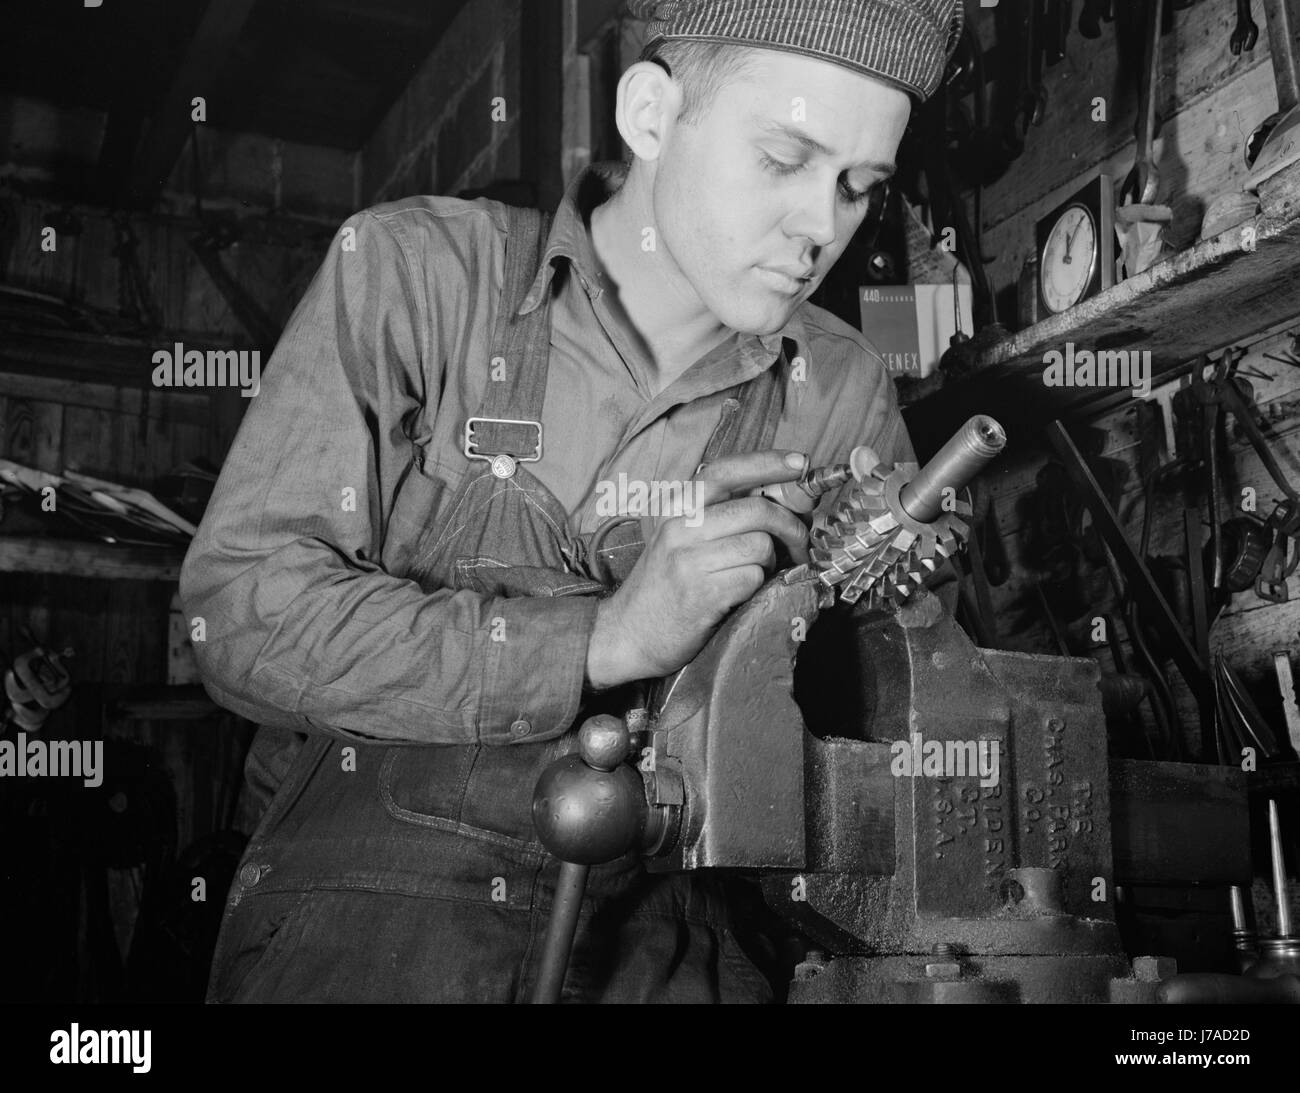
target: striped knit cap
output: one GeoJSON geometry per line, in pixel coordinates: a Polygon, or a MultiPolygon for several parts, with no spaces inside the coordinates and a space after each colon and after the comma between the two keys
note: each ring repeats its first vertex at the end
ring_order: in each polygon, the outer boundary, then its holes
{"type": "Polygon", "coordinates": [[[946,65],[959,41],[963,17],[962,0],[627,0],[632,15],[648,20],[647,47],[657,39],[681,39],[735,43],[799,53],[836,63],[895,85],[921,101],[929,97],[940,86],[946,65]]]}

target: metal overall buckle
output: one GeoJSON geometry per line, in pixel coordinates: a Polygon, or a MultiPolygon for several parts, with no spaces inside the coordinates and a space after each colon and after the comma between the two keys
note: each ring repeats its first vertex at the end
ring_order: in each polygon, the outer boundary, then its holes
{"type": "Polygon", "coordinates": [[[464,435],[463,452],[467,458],[489,461],[492,473],[498,478],[507,479],[513,476],[520,462],[538,462],[542,455],[542,426],[540,421],[524,419],[502,419],[483,417],[471,417],[466,420],[464,435]],[[475,422],[483,423],[527,425],[535,428],[537,432],[534,454],[516,456],[506,453],[483,453],[476,450],[473,429],[475,422]]]}

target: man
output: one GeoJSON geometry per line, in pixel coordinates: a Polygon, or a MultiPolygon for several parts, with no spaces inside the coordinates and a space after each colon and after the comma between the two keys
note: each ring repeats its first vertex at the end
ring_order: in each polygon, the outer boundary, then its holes
{"type": "MultiPolygon", "coordinates": [[[[220,703],[264,725],[248,759],[249,782],[269,803],[232,886],[210,985],[209,1000],[523,1000],[532,986],[558,867],[534,837],[529,805],[537,774],[572,746],[572,730],[591,712],[628,710],[638,685],[689,663],[722,619],[768,578],[779,547],[806,560],[806,529],[793,513],[751,492],[870,443],[886,460],[912,456],[882,362],[855,330],[806,302],[862,221],[872,189],[888,177],[913,101],[935,90],[960,25],[960,0],[737,0],[632,5],[650,16],[648,53],[621,77],[616,115],[632,164],[597,164],[573,182],[551,225],[493,202],[424,197],[379,206],[349,219],[282,337],[230,455],[181,577],[186,612],[205,620],[206,640],[195,647],[208,689],[220,703]],[[690,483],[693,511],[649,514],[592,543],[611,482],[690,483]]],[[[565,1000],[767,1001],[771,990],[737,944],[718,882],[703,875],[649,876],[633,854],[592,871],[565,987],[565,1000]]]]}

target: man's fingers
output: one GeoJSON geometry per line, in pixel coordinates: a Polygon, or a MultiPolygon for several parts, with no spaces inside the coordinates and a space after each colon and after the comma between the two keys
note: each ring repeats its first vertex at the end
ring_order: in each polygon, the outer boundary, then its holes
{"type": "Polygon", "coordinates": [[[745,497],[718,503],[706,509],[699,527],[704,541],[715,541],[754,532],[763,532],[782,541],[797,565],[807,561],[807,529],[794,513],[775,503],[759,497],[745,497]]]}
{"type": "Polygon", "coordinates": [[[726,456],[705,465],[697,475],[695,480],[703,484],[697,502],[703,507],[760,486],[796,480],[807,466],[807,458],[803,453],[780,450],[767,450],[726,456]]]}

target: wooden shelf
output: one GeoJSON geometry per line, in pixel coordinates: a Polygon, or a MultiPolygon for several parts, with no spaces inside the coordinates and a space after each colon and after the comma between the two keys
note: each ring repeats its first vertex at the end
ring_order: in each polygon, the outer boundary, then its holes
{"type": "Polygon", "coordinates": [[[88,578],[178,581],[185,551],[174,548],[156,548],[106,544],[94,542],[37,537],[0,536],[0,572],[52,574],[88,578]]]}
{"type": "Polygon", "coordinates": [[[1176,254],[1090,300],[997,342],[980,353],[971,372],[959,377],[932,375],[899,391],[905,418],[921,455],[927,454],[974,412],[990,412],[1011,429],[1035,427],[1053,419],[1092,416],[1133,398],[1130,389],[1045,387],[1044,354],[1073,342],[1077,349],[1151,351],[1153,385],[1189,369],[1195,357],[1241,341],[1300,316],[1300,163],[1266,180],[1260,190],[1263,215],[1176,254]],[[1243,227],[1254,224],[1253,250],[1243,227]]]}
{"type": "Polygon", "coordinates": [[[104,705],[110,718],[126,720],[199,720],[215,715],[219,708],[200,684],[178,685],[140,685],[106,689],[103,697],[104,705]]]}

